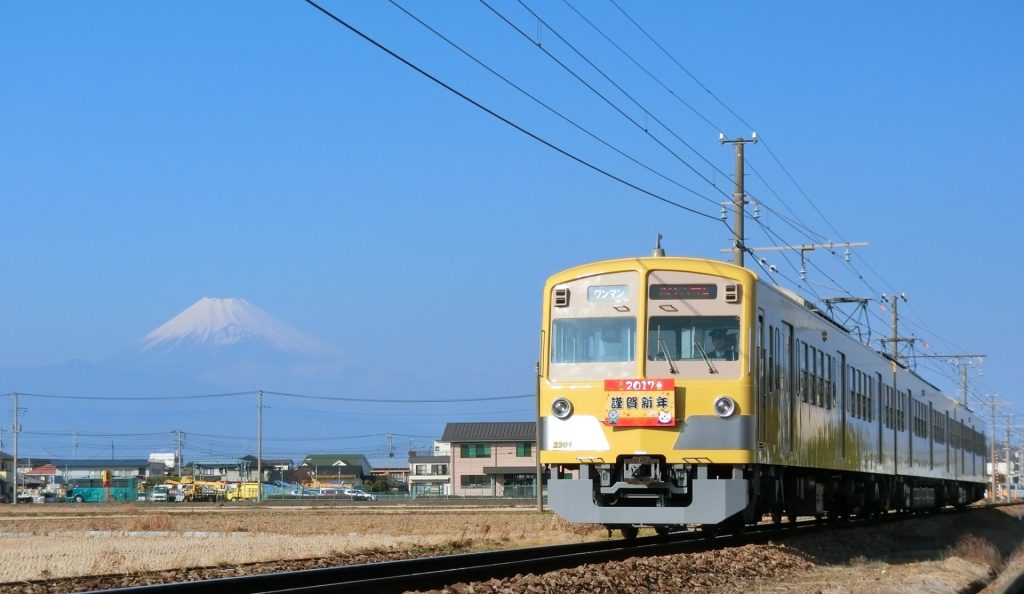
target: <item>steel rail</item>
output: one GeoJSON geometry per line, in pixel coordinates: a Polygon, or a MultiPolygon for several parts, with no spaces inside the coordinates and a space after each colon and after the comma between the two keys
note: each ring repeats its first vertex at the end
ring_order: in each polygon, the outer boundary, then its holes
{"type": "MultiPolygon", "coordinates": [[[[300,593],[385,593],[437,589],[456,582],[482,581],[527,573],[537,573],[635,557],[688,553],[748,544],[759,544],[823,531],[851,529],[924,517],[925,514],[891,514],[880,518],[839,521],[808,520],[794,523],[765,524],[749,527],[744,533],[711,538],[699,531],[678,532],[669,535],[561,545],[545,546],[392,561],[187,582],[160,584],[94,591],[105,594],[211,594],[227,592],[242,594],[300,593]]],[[[963,510],[947,509],[927,512],[927,515],[973,511],[1008,505],[1019,505],[1019,502],[970,507],[963,510]]]]}

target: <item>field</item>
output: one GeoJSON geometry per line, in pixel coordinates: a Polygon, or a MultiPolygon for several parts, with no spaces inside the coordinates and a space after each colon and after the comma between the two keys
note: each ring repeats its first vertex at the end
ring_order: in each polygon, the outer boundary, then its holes
{"type": "MultiPolygon", "coordinates": [[[[106,506],[39,505],[0,508],[0,591],[22,594],[76,591],[365,562],[486,549],[561,543],[606,538],[603,528],[568,525],[551,514],[528,508],[408,508],[375,506],[263,508],[223,506],[161,506],[126,504],[106,506]]],[[[791,538],[777,544],[728,548],[690,555],[632,560],[475,585],[473,592],[610,592],[671,590],[710,592],[852,592],[861,594],[976,591],[1008,567],[1024,570],[1024,505],[968,514],[915,517],[900,523],[791,538]]]]}
{"type": "Polygon", "coordinates": [[[417,551],[435,554],[491,548],[548,544],[593,538],[604,533],[570,528],[551,514],[542,514],[530,509],[491,511],[467,508],[461,509],[342,507],[307,508],[204,507],[160,506],[127,504],[78,506],[64,505],[0,507],[0,584],[29,580],[159,571],[191,567],[224,567],[309,558],[361,558],[406,557],[417,551]]]}

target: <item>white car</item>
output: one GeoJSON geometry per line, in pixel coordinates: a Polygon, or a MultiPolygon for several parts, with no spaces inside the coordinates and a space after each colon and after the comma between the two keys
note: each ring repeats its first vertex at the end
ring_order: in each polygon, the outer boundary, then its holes
{"type": "Polygon", "coordinates": [[[150,501],[157,502],[166,502],[175,500],[174,494],[168,485],[157,485],[153,487],[150,496],[150,501]]]}
{"type": "Polygon", "coordinates": [[[346,489],[343,493],[345,497],[348,497],[356,501],[376,501],[377,497],[360,489],[346,489]]]}

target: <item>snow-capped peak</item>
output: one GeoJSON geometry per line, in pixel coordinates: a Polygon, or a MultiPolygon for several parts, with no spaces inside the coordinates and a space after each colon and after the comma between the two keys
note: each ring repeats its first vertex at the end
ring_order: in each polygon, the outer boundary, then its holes
{"type": "Polygon", "coordinates": [[[261,341],[278,350],[309,354],[318,354],[330,350],[329,346],[314,338],[275,318],[259,307],[239,298],[214,298],[204,297],[167,322],[146,335],[143,340],[143,351],[159,346],[170,348],[185,343],[216,347],[232,345],[239,342],[253,340],[261,341]]]}

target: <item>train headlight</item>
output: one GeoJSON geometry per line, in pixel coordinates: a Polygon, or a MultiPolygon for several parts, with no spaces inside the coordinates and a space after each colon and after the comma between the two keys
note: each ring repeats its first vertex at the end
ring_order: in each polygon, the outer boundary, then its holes
{"type": "Polygon", "coordinates": [[[572,403],[567,399],[563,397],[559,397],[553,401],[551,408],[552,414],[559,419],[565,419],[572,415],[573,411],[572,403]]]}
{"type": "Polygon", "coordinates": [[[726,418],[732,416],[735,412],[737,407],[735,401],[728,396],[720,396],[715,400],[713,405],[716,414],[722,418],[726,418]]]}

